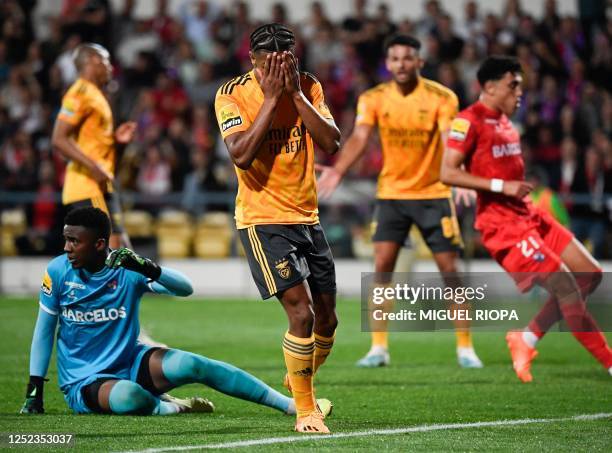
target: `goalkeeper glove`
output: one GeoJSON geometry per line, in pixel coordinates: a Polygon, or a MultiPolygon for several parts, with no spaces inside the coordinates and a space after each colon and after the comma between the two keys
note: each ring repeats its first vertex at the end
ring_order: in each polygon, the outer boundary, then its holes
{"type": "Polygon", "coordinates": [[[31,376],[27,386],[26,395],[26,399],[20,411],[20,414],[44,414],[43,400],[44,378],[37,376],[31,376]]]}
{"type": "Polygon", "coordinates": [[[140,256],[130,249],[126,248],[121,248],[112,251],[108,256],[105,263],[109,268],[114,269],[120,267],[137,272],[152,280],[157,280],[161,274],[161,267],[151,260],[140,256]]]}

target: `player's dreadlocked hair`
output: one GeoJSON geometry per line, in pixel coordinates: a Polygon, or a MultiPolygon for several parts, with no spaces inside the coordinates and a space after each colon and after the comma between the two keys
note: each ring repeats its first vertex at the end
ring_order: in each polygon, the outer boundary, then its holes
{"type": "Polygon", "coordinates": [[[260,26],[251,33],[250,38],[250,51],[255,52],[261,50],[271,52],[276,52],[290,50],[295,44],[295,37],[293,32],[283,24],[275,23],[271,23],[260,26]]]}
{"type": "Polygon", "coordinates": [[[93,231],[97,237],[104,239],[108,242],[110,236],[111,228],[110,220],[107,214],[99,208],[89,207],[84,207],[82,208],[76,208],[67,214],[64,220],[64,225],[77,226],[81,226],[93,231]]]}

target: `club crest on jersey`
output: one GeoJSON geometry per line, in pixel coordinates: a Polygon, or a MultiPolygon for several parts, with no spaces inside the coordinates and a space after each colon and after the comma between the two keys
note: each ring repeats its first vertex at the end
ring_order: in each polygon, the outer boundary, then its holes
{"type": "Polygon", "coordinates": [[[281,260],[276,262],[275,264],[275,268],[276,268],[280,277],[284,279],[288,279],[291,275],[291,269],[289,266],[289,262],[286,258],[285,260],[281,260]]]}
{"type": "Polygon", "coordinates": [[[230,104],[225,106],[220,110],[219,115],[219,120],[222,133],[234,127],[242,125],[243,121],[238,107],[236,104],[230,104]]]}
{"type": "Polygon", "coordinates": [[[466,139],[470,126],[471,125],[469,121],[463,118],[456,118],[452,121],[450,129],[449,136],[453,140],[463,141],[466,139]]]}
{"type": "Polygon", "coordinates": [[[113,280],[107,284],[107,286],[110,290],[114,290],[116,289],[118,285],[117,280],[113,280]]]}
{"type": "Polygon", "coordinates": [[[49,296],[53,295],[52,294],[52,280],[48,272],[45,272],[45,274],[41,285],[41,289],[43,293],[49,296]]]}

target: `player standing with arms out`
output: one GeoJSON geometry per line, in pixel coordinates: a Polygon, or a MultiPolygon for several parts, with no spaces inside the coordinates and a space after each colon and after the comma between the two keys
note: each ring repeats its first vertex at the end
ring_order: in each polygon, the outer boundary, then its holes
{"type": "MultiPolygon", "coordinates": [[[[55,258],[48,265],[40,290],[40,306],[31,348],[30,361],[30,374],[25,403],[20,413],[44,413],[43,391],[58,322],[57,345],[57,361],[59,385],[70,408],[76,413],[94,413],[166,415],[182,412],[211,412],[215,409],[211,402],[201,398],[177,399],[163,393],[189,383],[201,383],[229,395],[268,406],[288,414],[296,414],[293,402],[253,376],[229,364],[181,350],[153,347],[138,342],[140,298],[147,292],[185,297],[192,293],[191,282],[181,273],[158,265],[126,248],[110,251],[108,245],[111,227],[107,214],[97,208],[86,207],[73,210],[66,216],[64,230],[66,253],[55,258]]],[[[329,407],[329,402],[319,399],[321,406],[329,407]]]]}
{"type": "Polygon", "coordinates": [[[291,389],[297,409],[296,431],[308,433],[330,433],[315,402],[313,386],[314,375],[330,353],[333,345],[337,320],[335,312],[335,269],[331,251],[319,222],[314,169],[314,142],[326,153],[333,154],[339,148],[340,133],[324,100],[322,85],[311,74],[300,72],[293,52],[295,41],[294,33],[283,25],[274,23],[261,26],[250,35],[250,54],[253,70],[222,85],[216,94],[215,109],[221,133],[235,166],[238,182],[235,219],[253,277],[262,297],[266,299],[276,295],[288,315],[289,327],[283,341],[283,351],[287,369],[286,384],[291,389]]]}
{"type": "Polygon", "coordinates": [[[120,206],[113,189],[115,162],[115,142],[123,144],[130,142],[133,138],[136,130],[136,123],[132,122],[123,123],[114,131],[112,110],[102,90],[111,79],[112,68],[108,51],[98,44],[86,43],[78,46],[74,52],[74,62],[80,76],[71,86],[63,97],[61,109],[57,118],[52,137],[53,147],[69,160],[61,199],[68,211],[78,207],[91,206],[100,208],[110,216],[112,224],[112,234],[109,246],[114,249],[122,245],[129,246],[129,239],[122,229],[120,222],[120,206]]]}
{"type": "MultiPolygon", "coordinates": [[[[411,226],[416,223],[430,249],[438,268],[444,274],[447,285],[456,285],[458,251],[461,246],[461,238],[449,187],[440,182],[439,170],[443,152],[443,143],[451,122],[458,110],[457,96],[446,87],[420,76],[419,71],[424,62],[419,55],[420,43],[417,39],[404,35],[395,35],[388,38],[384,45],[387,67],[394,80],[379,85],[363,93],[359,98],[354,130],[342,148],[339,159],[333,167],[324,167],[318,181],[320,197],[330,196],[350,167],[364,154],[369,139],[376,126],[379,130],[384,162],[378,181],[375,217],[375,232],[373,236],[377,283],[388,283],[390,273],[394,271],[399,251],[407,239],[411,226]]],[[[372,323],[372,345],[368,354],[356,363],[359,367],[371,367],[386,366],[389,362],[387,320],[372,323]]],[[[463,367],[479,368],[483,365],[474,351],[468,321],[456,321],[458,363],[463,367]]]]}
{"type": "Polygon", "coordinates": [[[480,231],[483,243],[494,259],[514,278],[519,289],[527,292],[536,282],[550,292],[550,298],[523,332],[509,332],[506,338],[512,357],[514,370],[521,381],[529,383],[532,379],[530,364],[537,354],[535,347],[537,342],[555,322],[563,318],[578,341],[612,374],[612,353],[603,334],[586,308],[586,297],[601,282],[602,272],[601,267],[573,235],[548,214],[536,208],[525,198],[534,187],[524,180],[524,164],[521,152],[519,134],[509,119],[520,104],[522,78],[520,63],[513,57],[492,56],[486,59],[478,70],[477,76],[482,90],[479,100],[458,114],[451,127],[441,171],[442,181],[451,185],[478,190],[478,201],[475,228],[480,231]]]}

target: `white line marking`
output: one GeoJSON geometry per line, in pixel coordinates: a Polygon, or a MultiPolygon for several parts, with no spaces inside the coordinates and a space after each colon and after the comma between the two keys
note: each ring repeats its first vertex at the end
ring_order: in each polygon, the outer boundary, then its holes
{"type": "Polygon", "coordinates": [[[223,443],[159,448],[153,448],[137,451],[127,451],[123,453],[152,453],[201,449],[224,449],[276,444],[293,443],[315,440],[322,441],[333,439],[372,436],[396,435],[408,433],[458,429],[521,425],[543,423],[551,423],[569,421],[586,421],[602,419],[612,417],[612,413],[599,413],[595,414],[585,414],[561,418],[553,418],[505,420],[482,422],[425,425],[393,429],[380,429],[339,433],[328,435],[309,435],[286,437],[265,438],[223,443]]]}

